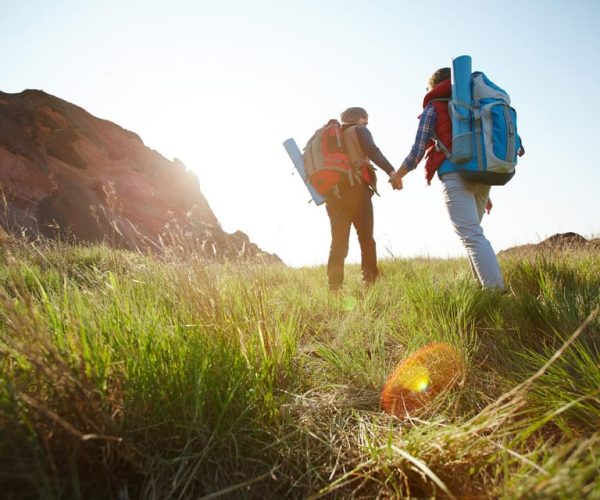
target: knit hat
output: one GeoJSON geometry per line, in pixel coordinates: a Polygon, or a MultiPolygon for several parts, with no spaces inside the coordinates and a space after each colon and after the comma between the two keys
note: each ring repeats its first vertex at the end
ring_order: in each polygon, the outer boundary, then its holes
{"type": "Polygon", "coordinates": [[[360,118],[364,118],[368,119],[368,115],[365,109],[360,107],[350,107],[341,113],[340,117],[343,124],[352,124],[357,123],[360,118]]]}

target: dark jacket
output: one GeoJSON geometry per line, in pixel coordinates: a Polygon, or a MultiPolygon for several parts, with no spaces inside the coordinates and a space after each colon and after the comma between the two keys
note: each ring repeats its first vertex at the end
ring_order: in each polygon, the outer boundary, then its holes
{"type": "MultiPolygon", "coordinates": [[[[394,171],[394,168],[376,145],[374,142],[371,132],[364,126],[357,126],[357,136],[360,144],[364,152],[370,160],[389,175],[394,171]]],[[[342,124],[342,130],[353,125],[351,124],[342,124]]]]}

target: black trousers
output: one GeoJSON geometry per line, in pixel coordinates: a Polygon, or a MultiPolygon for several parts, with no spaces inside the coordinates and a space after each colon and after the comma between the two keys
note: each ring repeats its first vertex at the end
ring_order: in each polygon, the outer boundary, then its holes
{"type": "Polygon", "coordinates": [[[374,282],[379,274],[377,266],[376,245],[373,236],[374,221],[372,199],[373,193],[366,184],[361,183],[345,189],[339,198],[333,196],[328,199],[326,205],[331,227],[331,244],[327,269],[329,285],[330,289],[339,289],[344,281],[344,261],[348,254],[350,231],[352,225],[355,227],[360,245],[361,255],[361,267],[363,280],[368,283],[374,282]]]}

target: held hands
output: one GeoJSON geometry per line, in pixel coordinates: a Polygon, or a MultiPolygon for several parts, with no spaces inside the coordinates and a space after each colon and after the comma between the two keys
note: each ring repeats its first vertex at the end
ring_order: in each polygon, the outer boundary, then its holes
{"type": "Polygon", "coordinates": [[[394,190],[403,190],[403,183],[402,178],[409,172],[403,165],[396,172],[391,175],[389,180],[394,190]]]}
{"type": "Polygon", "coordinates": [[[402,178],[397,176],[397,172],[391,176],[390,177],[389,181],[392,186],[393,190],[401,190],[403,189],[403,185],[402,178]]]}

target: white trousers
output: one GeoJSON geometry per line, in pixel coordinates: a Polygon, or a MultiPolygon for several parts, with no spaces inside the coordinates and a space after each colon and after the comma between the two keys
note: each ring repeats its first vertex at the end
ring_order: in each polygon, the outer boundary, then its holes
{"type": "Polygon", "coordinates": [[[490,186],[475,182],[466,181],[456,172],[444,174],[441,178],[446,206],[455,232],[460,238],[466,250],[474,274],[480,282],[483,288],[505,288],[496,255],[490,243],[483,234],[481,222],[489,196],[490,186]]]}

